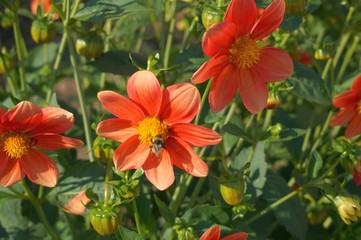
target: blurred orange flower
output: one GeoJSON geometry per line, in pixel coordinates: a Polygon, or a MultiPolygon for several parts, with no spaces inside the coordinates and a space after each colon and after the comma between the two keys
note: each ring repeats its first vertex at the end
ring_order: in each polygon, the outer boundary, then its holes
{"type": "Polygon", "coordinates": [[[108,111],[117,117],[100,122],[97,128],[98,135],[104,137],[113,139],[123,143],[115,150],[113,158],[116,169],[123,171],[142,167],[148,180],[156,187],[161,190],[168,188],[174,181],[173,165],[186,171],[190,174],[197,177],[205,177],[208,173],[208,167],[193,150],[192,146],[199,147],[218,144],[221,140],[221,136],[212,130],[199,126],[190,123],[198,112],[200,105],[200,94],[194,85],[187,83],[175,84],[162,90],[156,77],[151,71],[138,71],[129,78],[127,86],[128,99],[112,91],[102,91],[98,93],[99,100],[108,111]]]}
{"type": "Polygon", "coordinates": [[[348,123],[345,133],[345,137],[350,138],[357,135],[361,133],[361,75],[358,75],[354,81],[352,85],[350,90],[345,91],[339,94],[334,98],[333,103],[334,107],[342,109],[331,118],[330,125],[333,126],[342,125],[348,123]]]}
{"type": "Polygon", "coordinates": [[[232,234],[222,238],[220,238],[220,225],[215,225],[211,227],[200,237],[200,239],[198,240],[246,240],[248,236],[248,234],[244,232],[240,232],[232,234]]]}
{"type": "Polygon", "coordinates": [[[26,176],[34,183],[48,187],[54,187],[58,179],[58,169],[55,163],[45,154],[38,149],[55,150],[63,148],[71,148],[80,147],[84,144],[82,141],[60,135],[68,130],[72,127],[74,120],[73,115],[67,111],[57,107],[49,107],[41,108],[30,102],[26,101],[22,101],[13,108],[7,111],[0,107],[0,157],[1,161],[0,168],[0,182],[2,186],[6,187],[18,182],[26,176]]]}
{"type": "Polygon", "coordinates": [[[271,82],[278,82],[290,76],[293,71],[293,62],[289,55],[284,50],[265,46],[268,44],[262,40],[274,31],[281,23],[283,19],[285,8],[285,4],[283,0],[275,0],[267,7],[259,18],[257,8],[254,0],[232,0],[229,5],[224,18],[223,22],[214,25],[204,34],[202,42],[202,47],[204,54],[212,58],[206,62],[196,71],[192,77],[192,83],[196,84],[201,83],[213,77],[212,83],[209,96],[209,102],[212,109],[217,112],[225,108],[235,95],[238,88],[245,107],[252,113],[256,114],[266,106],[268,91],[266,83],[271,82]]]}
{"type": "Polygon", "coordinates": [[[83,190],[74,197],[68,200],[66,204],[62,207],[65,212],[77,215],[83,215],[86,210],[86,209],[85,205],[92,201],[86,196],[86,192],[87,191],[83,190]]]}
{"type": "Polygon", "coordinates": [[[45,14],[46,13],[51,13],[51,18],[55,20],[59,18],[59,16],[56,12],[56,11],[52,6],[52,4],[50,0],[32,0],[30,4],[30,9],[32,14],[36,15],[37,14],[37,10],[39,6],[43,8],[45,14]]]}

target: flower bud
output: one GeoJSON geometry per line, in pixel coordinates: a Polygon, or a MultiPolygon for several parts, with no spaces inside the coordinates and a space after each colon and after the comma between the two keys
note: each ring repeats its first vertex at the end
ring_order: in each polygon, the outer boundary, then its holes
{"type": "Polygon", "coordinates": [[[222,197],[226,203],[232,206],[238,205],[242,202],[244,195],[244,181],[241,175],[239,174],[231,174],[226,172],[221,174],[221,176],[219,180],[219,189],[222,196],[222,197]]]}
{"type": "Polygon", "coordinates": [[[108,235],[110,235],[114,233],[118,230],[118,227],[121,222],[122,217],[121,213],[121,209],[119,205],[115,206],[111,206],[102,204],[103,205],[93,207],[90,212],[89,219],[92,225],[96,232],[103,236],[108,235]]]}
{"type": "Polygon", "coordinates": [[[225,12],[225,8],[223,7],[219,7],[215,4],[211,4],[211,5],[204,8],[202,12],[202,21],[203,25],[207,31],[212,25],[223,21],[223,19],[225,12]]]}
{"type": "Polygon", "coordinates": [[[281,103],[281,101],[277,92],[270,92],[268,96],[268,97],[266,105],[266,109],[274,109],[279,107],[281,103]]]}
{"type": "Polygon", "coordinates": [[[358,200],[354,199],[354,198],[346,196],[337,196],[333,201],[337,208],[339,214],[342,220],[347,224],[351,224],[351,221],[357,221],[360,216],[361,218],[361,207],[358,200]]]}
{"type": "Polygon", "coordinates": [[[7,29],[13,26],[13,22],[14,22],[12,13],[8,10],[6,9],[3,14],[0,13],[1,18],[0,19],[0,24],[3,29],[7,29]]]}
{"type": "Polygon", "coordinates": [[[110,141],[111,140],[106,139],[102,137],[98,136],[94,141],[93,144],[93,148],[94,156],[101,162],[106,164],[107,163],[112,160],[113,156],[114,150],[110,141]]]}
{"type": "Polygon", "coordinates": [[[37,19],[32,22],[31,29],[31,35],[35,43],[47,43],[53,41],[56,35],[56,29],[54,21],[50,21],[46,18],[40,18],[42,19],[37,19]]]}
{"type": "Polygon", "coordinates": [[[326,49],[321,49],[321,48],[317,50],[316,50],[314,54],[315,59],[324,61],[329,59],[331,58],[331,54],[329,50],[330,49],[324,48],[326,49]]]}
{"type": "Polygon", "coordinates": [[[94,32],[91,32],[90,34],[83,36],[79,37],[76,42],[76,50],[78,54],[87,58],[87,59],[91,59],[98,58],[104,51],[104,43],[103,39],[94,32]]]}
{"type": "Polygon", "coordinates": [[[0,53],[0,74],[8,73],[10,71],[14,68],[14,61],[12,57],[7,53],[4,54],[0,53]]]}

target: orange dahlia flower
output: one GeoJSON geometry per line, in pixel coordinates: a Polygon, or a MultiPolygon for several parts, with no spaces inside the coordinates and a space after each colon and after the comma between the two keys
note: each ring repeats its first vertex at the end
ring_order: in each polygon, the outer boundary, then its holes
{"type": "Polygon", "coordinates": [[[54,187],[58,179],[58,169],[56,165],[46,154],[39,150],[40,148],[48,150],[56,150],[62,148],[70,148],[79,147],[83,145],[82,141],[60,135],[72,127],[74,120],[73,115],[69,112],[57,107],[49,107],[41,108],[30,102],[26,101],[22,101],[9,111],[0,108],[0,157],[1,161],[0,168],[0,182],[2,186],[6,187],[18,182],[26,176],[34,183],[48,187],[54,187]]]}
{"type": "Polygon", "coordinates": [[[342,125],[348,123],[345,133],[345,137],[350,138],[361,133],[361,75],[358,75],[354,81],[352,85],[350,90],[345,91],[339,94],[334,98],[333,103],[334,107],[342,109],[331,118],[330,125],[333,126],[342,125]]]}
{"type": "Polygon", "coordinates": [[[162,90],[156,77],[151,71],[138,71],[129,78],[127,86],[128,99],[112,91],[102,91],[98,93],[98,97],[103,106],[111,113],[117,117],[100,122],[96,129],[99,136],[113,139],[123,143],[115,150],[113,158],[116,169],[123,171],[142,167],[149,181],[160,190],[168,188],[174,181],[173,165],[186,171],[190,174],[197,177],[205,177],[208,173],[208,167],[193,150],[192,146],[199,147],[218,144],[221,140],[221,136],[212,130],[199,126],[190,123],[198,112],[200,105],[200,94],[194,85],[187,83],[175,84],[162,90]]]}
{"type": "Polygon", "coordinates": [[[200,239],[198,240],[246,240],[248,236],[248,234],[244,232],[240,232],[232,234],[222,238],[220,238],[220,225],[215,225],[211,227],[200,237],[200,239]]]}
{"type": "Polygon", "coordinates": [[[51,15],[52,19],[56,20],[57,18],[58,20],[59,16],[56,12],[56,11],[52,5],[51,1],[49,0],[32,0],[30,4],[30,9],[32,14],[36,15],[37,14],[37,10],[40,5],[43,9],[45,14],[46,13],[52,13],[51,15]]]}
{"type": "Polygon", "coordinates": [[[257,19],[258,14],[256,5],[254,0],[232,0],[229,5],[225,14],[224,21],[210,27],[203,37],[202,43],[202,47],[204,54],[212,58],[206,62],[196,71],[192,77],[192,83],[196,84],[201,83],[213,77],[212,83],[209,96],[209,102],[212,109],[217,112],[223,109],[234,97],[238,88],[241,97],[246,108],[253,114],[257,113],[266,106],[268,91],[266,83],[280,81],[290,76],[293,71],[293,62],[289,55],[282,50],[276,48],[266,47],[267,43],[262,40],[274,31],[281,23],[283,19],[285,8],[285,4],[283,0],[275,0],[266,8],[261,16],[257,19]]]}

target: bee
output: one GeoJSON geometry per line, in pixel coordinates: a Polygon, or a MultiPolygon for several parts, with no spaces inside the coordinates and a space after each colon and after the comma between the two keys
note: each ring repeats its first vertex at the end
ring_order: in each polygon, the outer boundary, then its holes
{"type": "Polygon", "coordinates": [[[150,140],[152,144],[151,148],[152,148],[153,153],[158,157],[161,152],[162,152],[163,148],[165,148],[165,143],[161,135],[156,135],[155,137],[150,139],[150,140]]]}

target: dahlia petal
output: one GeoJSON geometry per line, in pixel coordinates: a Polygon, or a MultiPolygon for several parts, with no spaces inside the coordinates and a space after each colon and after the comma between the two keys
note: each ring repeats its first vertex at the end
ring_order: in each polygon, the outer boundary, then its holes
{"type": "Polygon", "coordinates": [[[35,149],[30,149],[27,154],[20,159],[21,169],[33,183],[47,187],[54,187],[56,184],[58,179],[59,173],[58,169],[54,161],[45,154],[35,149]]]}
{"type": "Polygon", "coordinates": [[[285,8],[285,4],[284,0],[275,0],[266,8],[261,16],[254,26],[251,32],[251,38],[254,39],[261,39],[266,37],[267,36],[279,27],[282,22],[284,16],[285,8]]]}
{"type": "Polygon", "coordinates": [[[348,138],[350,138],[357,135],[361,133],[361,115],[356,114],[351,120],[349,124],[346,129],[345,133],[345,137],[348,138]]]}
{"type": "Polygon", "coordinates": [[[353,82],[352,87],[351,85],[351,90],[355,92],[355,93],[359,93],[360,95],[361,91],[361,74],[357,76],[353,82]]]}
{"type": "Polygon", "coordinates": [[[158,189],[162,191],[166,189],[172,185],[175,179],[173,170],[173,166],[170,158],[168,153],[164,149],[161,153],[157,158],[155,154],[150,154],[149,157],[143,166],[143,169],[148,180],[158,189]]]}
{"type": "Polygon", "coordinates": [[[0,122],[2,117],[7,111],[6,110],[0,107],[0,122]]]}
{"type": "Polygon", "coordinates": [[[354,182],[357,186],[361,185],[361,171],[354,170],[353,174],[353,178],[354,182]]]}
{"type": "Polygon", "coordinates": [[[237,27],[234,23],[230,22],[222,22],[213,25],[204,33],[202,41],[202,47],[203,51],[206,56],[214,56],[219,53],[228,54],[230,46],[234,43],[237,37],[237,27]]]}
{"type": "Polygon", "coordinates": [[[257,73],[258,72],[253,72],[252,75],[249,71],[243,70],[245,71],[240,71],[240,77],[238,82],[239,92],[240,90],[240,95],[247,110],[254,114],[256,114],[263,109],[266,105],[267,100],[268,96],[268,90],[266,84],[263,80],[257,73]]]}
{"type": "Polygon", "coordinates": [[[332,126],[342,125],[347,123],[350,122],[353,117],[357,114],[354,108],[352,107],[348,107],[350,108],[346,108],[342,109],[331,118],[329,125],[332,126]]]}
{"type": "Polygon", "coordinates": [[[84,145],[82,141],[77,139],[64,136],[55,134],[41,134],[43,135],[38,135],[34,137],[35,142],[35,146],[45,149],[50,150],[54,150],[72,148],[76,148],[81,147],[84,145]]]}
{"type": "Polygon", "coordinates": [[[294,67],[292,59],[287,53],[280,49],[267,47],[261,49],[261,54],[259,62],[254,66],[262,77],[266,82],[275,82],[283,80],[287,78],[292,75],[294,67]]]}
{"type": "Polygon", "coordinates": [[[204,63],[193,75],[191,80],[193,84],[198,84],[203,82],[209,79],[214,76],[218,75],[227,64],[229,64],[229,55],[219,54],[218,54],[213,57],[204,63]]]}
{"type": "Polygon", "coordinates": [[[349,107],[357,105],[358,102],[361,98],[361,96],[357,96],[357,94],[356,92],[351,90],[347,90],[347,91],[342,92],[335,96],[335,97],[333,100],[333,105],[337,108],[349,107]]]}
{"type": "Polygon", "coordinates": [[[138,138],[138,135],[135,135],[123,142],[115,151],[113,157],[115,168],[120,171],[124,171],[133,169],[137,169],[141,167],[143,165],[147,158],[150,152],[150,148],[144,144],[141,143],[138,138]]]}
{"type": "Polygon", "coordinates": [[[63,209],[65,212],[77,215],[82,215],[85,213],[86,209],[85,205],[92,201],[86,196],[86,192],[87,191],[83,190],[74,197],[68,200],[64,206],[63,205],[63,209]]]}
{"type": "Polygon", "coordinates": [[[127,85],[127,91],[129,98],[140,104],[148,114],[153,117],[157,116],[161,104],[162,96],[162,90],[159,83],[158,79],[156,77],[151,71],[143,70],[144,71],[139,71],[133,74],[129,79],[127,85]]]}
{"type": "Polygon", "coordinates": [[[224,21],[227,22],[232,22],[237,25],[237,26],[239,30],[240,36],[245,36],[246,34],[250,32],[256,21],[257,17],[257,8],[254,0],[232,0],[228,6],[227,10],[224,17],[224,21]]]}
{"type": "Polygon", "coordinates": [[[200,95],[196,87],[189,83],[182,83],[178,84],[172,85],[163,90],[163,99],[161,108],[159,116],[162,120],[168,124],[184,122],[185,123],[191,122],[198,112],[200,105],[200,95]]]}
{"type": "Polygon", "coordinates": [[[109,91],[102,91],[98,93],[98,98],[104,107],[111,113],[121,119],[137,122],[139,122],[143,120],[145,116],[143,110],[135,103],[119,94],[115,92],[111,91],[107,90],[109,91]]]}
{"type": "Polygon", "coordinates": [[[222,238],[221,240],[236,240],[234,239],[241,240],[246,240],[248,236],[249,235],[245,232],[237,232],[239,233],[235,233],[222,238]]]}
{"type": "Polygon", "coordinates": [[[175,124],[170,127],[169,129],[170,135],[182,139],[190,145],[193,146],[201,147],[211,145],[215,145],[221,142],[222,138],[218,133],[210,129],[200,126],[188,123],[178,123],[180,124],[175,124]]]}
{"type": "Polygon", "coordinates": [[[36,105],[28,101],[23,101],[19,103],[16,106],[10,110],[4,115],[3,116],[3,124],[9,126],[14,130],[26,132],[31,130],[37,126],[40,122],[42,118],[42,113],[41,108],[40,108],[36,105]]]}
{"type": "Polygon", "coordinates": [[[173,137],[169,137],[166,142],[166,148],[172,161],[174,165],[183,170],[196,177],[203,177],[207,176],[208,172],[208,165],[202,160],[199,157],[194,151],[186,142],[179,138],[173,137]]]}
{"type": "Polygon", "coordinates": [[[207,231],[203,233],[199,240],[219,240],[220,238],[220,225],[215,225],[211,227],[206,230],[207,231]]]}
{"type": "Polygon", "coordinates": [[[49,106],[41,109],[43,114],[42,118],[38,126],[31,131],[33,134],[40,133],[48,133],[61,134],[67,131],[73,126],[74,120],[73,114],[61,108],[57,107],[53,107],[49,106]]]}
{"type": "Polygon", "coordinates": [[[213,111],[218,112],[225,108],[234,97],[236,93],[239,79],[239,70],[233,65],[229,63],[223,70],[220,74],[214,77],[211,87],[209,95],[209,100],[210,106],[213,111]]]}
{"type": "Polygon", "coordinates": [[[0,160],[1,158],[0,162],[1,160],[0,169],[0,177],[1,179],[1,175],[6,168],[8,163],[9,160],[10,162],[10,160],[6,154],[5,155],[4,151],[0,150],[0,160]]]}
{"type": "Polygon", "coordinates": [[[0,182],[3,187],[7,187],[12,185],[22,180],[25,176],[24,172],[21,171],[20,164],[19,160],[13,159],[9,159],[8,163],[5,168],[4,168],[2,173],[0,176],[0,182]]]}
{"type": "Polygon", "coordinates": [[[124,120],[116,118],[111,118],[113,119],[109,119],[101,121],[98,125],[96,130],[98,135],[102,137],[113,139],[120,142],[123,142],[132,136],[137,134],[137,129],[135,124],[127,120],[124,120]]]}

